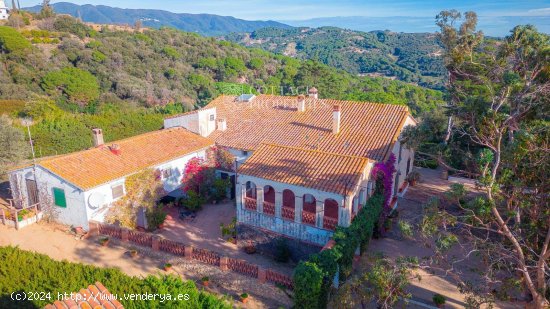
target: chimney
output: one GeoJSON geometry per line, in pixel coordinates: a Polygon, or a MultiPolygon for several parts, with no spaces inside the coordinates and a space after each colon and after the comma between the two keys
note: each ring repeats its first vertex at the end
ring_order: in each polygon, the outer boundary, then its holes
{"type": "Polygon", "coordinates": [[[227,124],[226,119],[222,118],[218,118],[217,121],[217,129],[220,131],[225,131],[227,128],[227,124]]]}
{"type": "Polygon", "coordinates": [[[98,147],[104,145],[104,140],[102,130],[103,129],[95,128],[93,130],[92,128],[93,141],[94,147],[98,147]]]}
{"type": "Polygon", "coordinates": [[[109,148],[112,153],[116,155],[120,155],[121,153],[121,149],[119,145],[117,144],[112,144],[109,148]]]}
{"type": "Polygon", "coordinates": [[[314,87],[313,87],[308,90],[309,97],[314,99],[318,99],[318,90],[314,87]]]}
{"type": "Polygon", "coordinates": [[[333,134],[338,134],[340,130],[341,114],[341,106],[339,105],[334,105],[333,108],[333,134]]]}
{"type": "Polygon", "coordinates": [[[297,108],[298,112],[304,112],[306,107],[305,106],[305,96],[303,95],[299,95],[297,98],[297,108]]]}

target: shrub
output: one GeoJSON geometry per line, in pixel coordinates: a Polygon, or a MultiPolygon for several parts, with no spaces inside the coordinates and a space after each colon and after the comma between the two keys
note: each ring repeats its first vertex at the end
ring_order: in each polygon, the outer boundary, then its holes
{"type": "Polygon", "coordinates": [[[21,52],[31,48],[32,46],[30,42],[26,38],[13,28],[5,26],[0,26],[0,50],[4,51],[8,53],[21,52]]]}
{"type": "Polygon", "coordinates": [[[187,190],[187,197],[182,200],[182,205],[187,209],[193,211],[200,209],[202,206],[206,201],[206,199],[200,196],[197,192],[193,190],[189,190],[188,192],[187,190]]]}
{"type": "Polygon", "coordinates": [[[275,260],[278,262],[285,263],[289,261],[291,253],[285,238],[281,238],[279,239],[278,239],[276,243],[275,260]]]}
{"type": "Polygon", "coordinates": [[[62,92],[70,101],[84,105],[91,101],[96,100],[99,96],[99,85],[96,77],[89,72],[75,67],[66,67],[61,70],[51,72],[45,75],[40,86],[45,90],[51,93],[56,93],[60,88],[62,92]]]}
{"type": "Polygon", "coordinates": [[[167,215],[162,206],[161,205],[157,205],[157,206],[147,210],[146,213],[148,227],[150,230],[154,230],[158,229],[161,224],[165,221],[167,215]]]}
{"type": "Polygon", "coordinates": [[[212,199],[218,202],[226,198],[227,196],[227,190],[230,186],[230,182],[229,179],[223,179],[219,178],[214,180],[211,195],[212,199]]]}
{"type": "MultiPolygon", "coordinates": [[[[170,302],[170,306],[177,308],[231,308],[230,304],[211,294],[198,290],[192,281],[184,281],[174,275],[158,276],[149,276],[145,278],[131,277],[114,268],[101,268],[84,264],[53,260],[46,255],[24,251],[14,247],[0,247],[0,273],[4,274],[0,278],[0,308],[41,308],[49,303],[53,303],[56,299],[57,293],[65,293],[76,292],[98,281],[105,285],[111,293],[119,295],[134,293],[189,294],[189,300],[178,302],[170,302]],[[25,303],[12,301],[8,295],[15,291],[39,291],[52,294],[52,300],[36,298],[25,303]]],[[[151,300],[139,299],[131,301],[120,300],[125,308],[160,308],[166,306],[166,302],[162,303],[159,298],[151,300]]]]}
{"type": "Polygon", "coordinates": [[[350,227],[346,228],[338,227],[333,237],[336,243],[333,248],[311,256],[309,260],[305,262],[301,261],[293,275],[295,299],[295,304],[296,308],[325,308],[330,287],[339,267],[340,272],[339,279],[344,280],[351,272],[353,259],[356,250],[359,246],[361,254],[365,252],[369,242],[374,232],[382,212],[385,199],[384,194],[384,190],[380,189],[377,193],[369,198],[366,203],[357,214],[350,227]],[[321,276],[319,290],[317,288],[318,280],[317,275],[321,276]],[[307,288],[315,285],[315,289],[307,288]]]}
{"type": "Polygon", "coordinates": [[[181,58],[181,56],[178,51],[174,48],[169,46],[167,46],[163,48],[162,53],[173,60],[177,60],[177,59],[181,58]]]}
{"type": "Polygon", "coordinates": [[[435,304],[439,306],[445,304],[446,301],[444,296],[440,294],[434,294],[432,299],[435,304]]]}

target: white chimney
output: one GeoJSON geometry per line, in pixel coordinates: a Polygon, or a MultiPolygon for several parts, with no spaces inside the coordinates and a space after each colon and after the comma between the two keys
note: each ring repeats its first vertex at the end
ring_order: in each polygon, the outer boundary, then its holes
{"type": "Polygon", "coordinates": [[[225,131],[227,128],[227,124],[226,119],[222,118],[218,118],[217,121],[217,129],[221,131],[225,131]]]}
{"type": "Polygon", "coordinates": [[[98,147],[103,145],[104,144],[104,140],[102,130],[103,129],[95,128],[93,130],[92,128],[93,141],[94,147],[98,147]]]}
{"type": "Polygon", "coordinates": [[[338,134],[340,130],[341,114],[341,106],[339,105],[334,105],[333,108],[333,134],[338,134]]]}
{"type": "Polygon", "coordinates": [[[304,112],[306,107],[305,106],[305,96],[303,95],[299,95],[297,98],[297,108],[298,112],[304,112]]]}
{"type": "Polygon", "coordinates": [[[318,90],[314,87],[313,87],[308,90],[309,97],[314,99],[318,99],[318,90]]]}

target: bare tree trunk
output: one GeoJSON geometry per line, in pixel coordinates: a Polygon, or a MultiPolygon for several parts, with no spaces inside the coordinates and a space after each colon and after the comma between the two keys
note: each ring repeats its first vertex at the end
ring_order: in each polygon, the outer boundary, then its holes
{"type": "Polygon", "coordinates": [[[451,135],[452,123],[452,116],[449,116],[448,120],[447,131],[444,140],[444,144],[447,145],[451,135]]]}

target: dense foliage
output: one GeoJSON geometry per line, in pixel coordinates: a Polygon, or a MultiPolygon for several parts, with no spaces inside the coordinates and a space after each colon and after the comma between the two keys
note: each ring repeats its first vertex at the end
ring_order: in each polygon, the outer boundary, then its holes
{"type": "Polygon", "coordinates": [[[333,238],[336,243],[332,248],[311,256],[308,261],[303,261],[296,267],[293,277],[294,283],[295,307],[314,309],[326,307],[328,299],[328,292],[332,284],[334,278],[339,269],[339,279],[344,280],[348,277],[351,272],[353,258],[355,255],[356,248],[360,248],[361,255],[365,252],[378,222],[383,209],[384,197],[380,191],[368,199],[366,203],[358,213],[349,228],[338,227],[333,238]]]}
{"type": "Polygon", "coordinates": [[[98,281],[102,283],[111,293],[120,296],[119,300],[125,308],[202,308],[206,309],[219,308],[232,308],[229,303],[203,291],[199,291],[193,281],[183,281],[177,276],[149,276],[145,278],[129,277],[118,269],[98,267],[64,261],[55,261],[44,255],[21,250],[13,247],[0,247],[0,274],[0,308],[39,308],[58,300],[58,294],[77,292],[98,281]],[[189,300],[183,301],[162,301],[158,298],[149,300],[138,299],[129,301],[122,300],[123,294],[139,294],[149,293],[164,294],[169,294],[173,297],[179,294],[189,294],[189,300]],[[12,292],[39,292],[50,293],[51,299],[35,299],[31,301],[14,301],[9,297],[12,292]]]}
{"type": "Polygon", "coordinates": [[[92,147],[93,143],[91,132],[91,128],[103,128],[105,141],[113,141],[162,128],[164,115],[183,111],[182,106],[171,104],[163,107],[149,108],[126,106],[122,104],[116,104],[90,105],[86,107],[86,112],[78,112],[79,108],[70,109],[76,112],[69,112],[60,108],[58,104],[46,99],[38,98],[29,100],[24,107],[15,113],[16,115],[29,116],[34,119],[34,124],[31,129],[37,156],[54,155],[76,151],[92,147]]]}
{"type": "Polygon", "coordinates": [[[313,59],[353,74],[366,74],[386,76],[432,88],[442,88],[446,72],[443,63],[441,55],[442,48],[441,43],[435,34],[427,33],[398,33],[387,31],[362,32],[332,27],[322,27],[318,28],[292,28],[288,29],[274,28],[267,28],[259,29],[249,34],[230,34],[223,38],[248,46],[259,47],[266,50],[294,57],[298,59],[313,59]]]}

